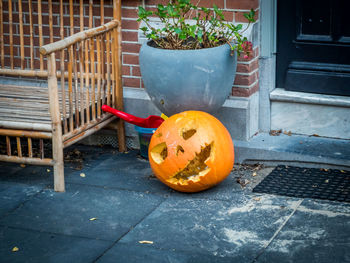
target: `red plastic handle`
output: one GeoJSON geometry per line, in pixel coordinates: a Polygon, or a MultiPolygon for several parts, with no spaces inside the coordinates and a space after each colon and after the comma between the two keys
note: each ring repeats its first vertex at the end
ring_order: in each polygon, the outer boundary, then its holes
{"type": "Polygon", "coordinates": [[[108,112],[119,117],[120,118],[130,123],[134,124],[138,126],[145,127],[143,126],[147,125],[147,119],[140,118],[130,114],[126,113],[122,111],[117,110],[107,105],[103,105],[102,108],[103,111],[108,112]]]}

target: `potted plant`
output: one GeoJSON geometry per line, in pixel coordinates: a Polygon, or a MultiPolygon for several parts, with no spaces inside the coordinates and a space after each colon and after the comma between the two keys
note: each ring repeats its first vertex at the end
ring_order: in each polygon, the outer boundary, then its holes
{"type": "Polygon", "coordinates": [[[165,5],[159,4],[155,11],[149,11],[140,6],[138,14],[138,21],[143,21],[146,26],[140,28],[150,41],[142,45],[139,56],[141,73],[146,91],[155,105],[165,114],[170,115],[186,110],[200,110],[208,112],[212,112],[220,108],[230,93],[234,80],[238,55],[244,52],[244,56],[249,56],[252,51],[252,45],[242,34],[254,20],[255,10],[243,15],[247,18],[248,23],[245,29],[241,24],[236,25],[226,22],[222,11],[215,5],[211,9],[192,4],[190,0],[174,0],[165,5]],[[150,24],[150,17],[157,17],[162,24],[158,29],[150,24]]]}

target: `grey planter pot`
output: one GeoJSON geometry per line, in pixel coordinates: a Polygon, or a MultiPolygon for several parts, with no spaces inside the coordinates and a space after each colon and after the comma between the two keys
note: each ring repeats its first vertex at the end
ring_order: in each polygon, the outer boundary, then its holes
{"type": "Polygon", "coordinates": [[[199,110],[209,112],[214,112],[222,106],[231,91],[236,72],[237,58],[236,52],[232,57],[230,54],[231,50],[228,44],[213,48],[196,50],[167,50],[151,47],[146,43],[142,45],[139,56],[140,66],[141,73],[146,91],[159,110],[167,115],[172,115],[187,110],[199,110]]]}

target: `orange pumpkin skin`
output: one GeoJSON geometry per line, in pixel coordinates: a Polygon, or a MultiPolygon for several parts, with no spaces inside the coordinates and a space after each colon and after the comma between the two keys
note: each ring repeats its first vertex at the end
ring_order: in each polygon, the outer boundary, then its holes
{"type": "Polygon", "coordinates": [[[230,173],[233,167],[234,161],[234,148],[231,136],[227,130],[221,122],[213,116],[207,113],[199,111],[186,111],[181,113],[176,114],[165,120],[152,136],[149,147],[149,161],[152,169],[157,178],[165,184],[178,191],[185,192],[197,192],[207,189],[216,185],[225,179],[230,173]]]}

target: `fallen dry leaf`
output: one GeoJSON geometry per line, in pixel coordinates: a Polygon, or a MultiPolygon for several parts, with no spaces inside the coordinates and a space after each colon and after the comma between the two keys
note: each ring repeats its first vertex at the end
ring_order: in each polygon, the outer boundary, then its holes
{"type": "Polygon", "coordinates": [[[83,173],[80,173],[80,177],[84,177],[83,178],[87,176],[83,173]]]}
{"type": "Polygon", "coordinates": [[[251,182],[247,179],[237,178],[236,182],[240,184],[242,186],[240,187],[245,187],[246,185],[250,183],[251,182]]]}
{"type": "Polygon", "coordinates": [[[292,132],[290,131],[284,131],[283,133],[286,135],[291,136],[292,134],[292,132]]]}
{"type": "Polygon", "coordinates": [[[262,199],[260,197],[259,197],[252,198],[256,201],[260,201],[262,199]]]}
{"type": "Polygon", "coordinates": [[[25,168],[27,166],[24,164],[20,164],[20,167],[25,168]]]}
{"type": "Polygon", "coordinates": [[[138,242],[141,244],[152,244],[155,242],[151,241],[143,240],[138,242]]]}
{"type": "Polygon", "coordinates": [[[316,134],[312,134],[312,136],[316,137],[320,137],[320,135],[316,134]]]}
{"type": "Polygon", "coordinates": [[[16,252],[19,251],[19,248],[16,246],[12,248],[12,252],[16,252]]]}
{"type": "Polygon", "coordinates": [[[282,132],[281,128],[280,130],[272,130],[268,133],[272,136],[279,136],[282,132]]]}
{"type": "Polygon", "coordinates": [[[94,217],[89,219],[90,221],[94,221],[98,219],[94,217]]]}

